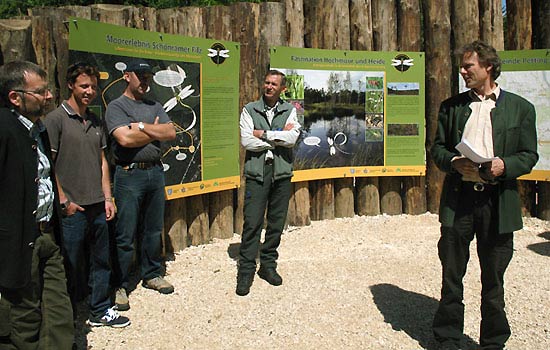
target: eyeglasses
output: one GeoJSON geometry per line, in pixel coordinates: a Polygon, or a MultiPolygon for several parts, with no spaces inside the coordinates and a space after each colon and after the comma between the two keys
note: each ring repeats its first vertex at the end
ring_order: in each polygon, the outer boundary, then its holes
{"type": "Polygon", "coordinates": [[[51,92],[51,90],[50,88],[46,86],[47,87],[40,88],[36,90],[24,90],[14,89],[13,91],[24,93],[27,93],[37,95],[44,97],[46,97],[49,92],[51,92]]]}

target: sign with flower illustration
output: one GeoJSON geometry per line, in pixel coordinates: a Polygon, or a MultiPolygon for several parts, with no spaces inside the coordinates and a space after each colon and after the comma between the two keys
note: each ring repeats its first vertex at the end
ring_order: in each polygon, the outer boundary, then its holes
{"type": "Polygon", "coordinates": [[[303,128],[300,138],[295,147],[295,169],[293,181],[362,176],[416,176],[425,175],[425,98],[424,73],[425,69],[424,54],[420,52],[379,52],[328,50],[281,47],[271,47],[270,67],[284,72],[287,79],[287,90],[282,97],[296,107],[303,128]]]}
{"type": "Polygon", "coordinates": [[[176,137],[174,141],[162,143],[162,162],[165,170],[166,196],[170,199],[236,188],[240,185],[238,120],[239,112],[239,78],[240,44],[233,42],[186,37],[122,27],[73,17],[69,22],[69,63],[86,62],[98,66],[100,73],[100,90],[92,108],[102,117],[109,102],[119,97],[127,86],[123,76],[129,62],[136,57],[149,63],[155,74],[146,97],[161,103],[176,127],[176,137]]]}

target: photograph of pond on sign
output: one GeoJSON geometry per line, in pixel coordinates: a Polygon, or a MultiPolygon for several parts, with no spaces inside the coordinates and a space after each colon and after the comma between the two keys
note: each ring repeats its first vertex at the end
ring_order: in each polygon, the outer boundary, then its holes
{"type": "Polygon", "coordinates": [[[372,166],[383,165],[384,79],[384,72],[344,71],[332,71],[280,69],[287,77],[287,90],[281,97],[296,107],[299,120],[302,125],[302,134],[295,147],[295,157],[294,166],[296,170],[356,166],[372,166]],[[376,116],[377,120],[372,119],[376,116]]]}

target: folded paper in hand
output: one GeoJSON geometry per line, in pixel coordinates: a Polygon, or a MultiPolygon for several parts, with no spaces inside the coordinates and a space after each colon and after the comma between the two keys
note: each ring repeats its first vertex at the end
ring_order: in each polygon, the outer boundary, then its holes
{"type": "Polygon", "coordinates": [[[476,163],[483,164],[481,163],[489,162],[493,160],[497,159],[497,157],[487,158],[489,157],[484,157],[477,153],[471,145],[467,140],[464,139],[454,147],[465,157],[476,163]]]}

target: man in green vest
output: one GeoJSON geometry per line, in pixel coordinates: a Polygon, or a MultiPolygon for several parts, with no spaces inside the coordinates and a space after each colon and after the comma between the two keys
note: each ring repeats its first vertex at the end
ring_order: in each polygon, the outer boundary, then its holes
{"type": "Polygon", "coordinates": [[[535,109],[531,103],[519,96],[501,89],[495,81],[501,73],[501,62],[494,48],[480,41],[476,41],[463,47],[458,53],[461,59],[460,72],[468,90],[443,102],[440,107],[437,132],[431,152],[435,163],[446,175],[441,196],[439,215],[441,226],[441,235],[438,245],[438,252],[442,267],[442,280],[441,299],[433,323],[434,336],[440,343],[442,349],[460,349],[464,325],[463,280],[469,258],[469,246],[475,235],[481,271],[481,314],[480,343],[481,349],[502,349],[511,333],[504,307],[504,273],[513,255],[513,232],[522,228],[521,210],[516,178],[530,172],[538,159],[535,109]],[[461,142],[470,145],[471,152],[460,152],[455,148],[461,142]],[[472,161],[478,155],[482,160],[472,161]]]}
{"type": "Polygon", "coordinates": [[[293,148],[300,134],[300,125],[297,119],[296,109],[290,104],[281,100],[279,95],[286,90],[286,79],[283,73],[271,69],[265,76],[263,87],[263,96],[260,100],[249,103],[243,108],[240,118],[241,145],[246,149],[244,174],[246,178],[243,233],[240,247],[236,294],[242,296],[249,294],[256,269],[256,256],[260,249],[260,265],[258,276],[276,287],[282,284],[282,278],[276,271],[278,254],[277,250],[285,223],[291,191],[293,148]],[[264,215],[267,206],[267,225],[263,245],[259,248],[261,232],[264,225],[264,215]]]}

